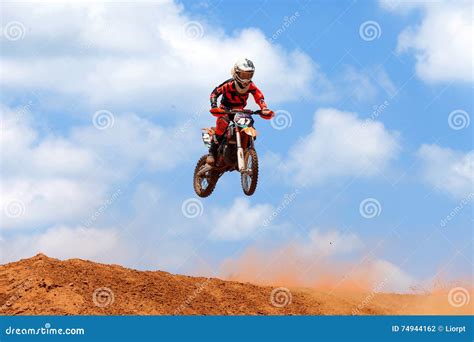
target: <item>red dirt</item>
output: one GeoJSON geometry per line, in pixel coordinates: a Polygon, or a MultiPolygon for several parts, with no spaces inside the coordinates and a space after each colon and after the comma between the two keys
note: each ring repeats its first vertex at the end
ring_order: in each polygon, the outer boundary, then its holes
{"type": "Polygon", "coordinates": [[[15,315],[193,315],[335,315],[436,314],[472,314],[472,303],[461,308],[454,308],[447,303],[446,294],[428,295],[409,295],[339,292],[330,293],[323,290],[295,288],[290,288],[291,302],[287,293],[281,293],[272,300],[272,291],[279,286],[260,286],[247,283],[217,279],[176,275],[160,271],[139,271],[116,265],[106,265],[78,259],[71,259],[63,261],[39,254],[34,257],[0,266],[0,314],[15,315]],[[287,304],[279,307],[278,303],[287,304]]]}

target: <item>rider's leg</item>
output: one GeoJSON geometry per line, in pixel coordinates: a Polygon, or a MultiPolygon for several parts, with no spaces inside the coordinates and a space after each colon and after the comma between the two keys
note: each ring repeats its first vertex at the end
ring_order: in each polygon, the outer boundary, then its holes
{"type": "Polygon", "coordinates": [[[209,148],[209,152],[206,160],[207,164],[214,165],[215,161],[217,157],[218,144],[212,138],[211,145],[209,148]]]}
{"type": "Polygon", "coordinates": [[[211,165],[214,165],[215,161],[217,158],[217,153],[219,145],[222,141],[227,128],[228,127],[229,121],[227,117],[218,117],[216,121],[216,129],[215,133],[217,142],[216,142],[212,139],[210,148],[209,149],[209,153],[206,162],[211,165]]]}

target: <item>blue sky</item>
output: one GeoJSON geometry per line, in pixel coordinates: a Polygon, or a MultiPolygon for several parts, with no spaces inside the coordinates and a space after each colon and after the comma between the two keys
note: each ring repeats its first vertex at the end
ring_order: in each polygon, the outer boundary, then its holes
{"type": "Polygon", "coordinates": [[[131,3],[58,3],[45,6],[34,3],[2,3],[2,68],[1,81],[2,141],[2,262],[43,252],[58,258],[80,257],[143,269],[160,269],[180,273],[245,276],[247,258],[253,259],[268,281],[278,280],[283,267],[292,267],[304,286],[316,283],[321,275],[295,266],[333,265],[340,278],[350,269],[356,278],[366,276],[376,283],[388,278],[386,290],[404,291],[413,286],[429,288],[438,280],[472,279],[473,263],[472,209],[473,187],[472,115],[473,109],[472,23],[470,2],[250,1],[234,4],[218,1],[150,2],[131,3]],[[224,175],[213,196],[197,200],[191,184],[195,162],[206,151],[200,140],[200,129],[213,123],[207,99],[212,88],[227,78],[233,62],[244,55],[256,63],[255,83],[264,91],[268,105],[278,113],[273,122],[256,120],[260,136],[256,142],[261,164],[260,182],[254,197],[244,199],[237,174],[224,175]],[[290,245],[296,252],[278,253],[290,245]],[[367,212],[374,203],[375,217],[367,212]]]}

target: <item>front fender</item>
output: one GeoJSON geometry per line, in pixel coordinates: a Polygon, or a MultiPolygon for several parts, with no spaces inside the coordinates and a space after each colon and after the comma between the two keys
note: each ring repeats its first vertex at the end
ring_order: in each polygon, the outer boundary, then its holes
{"type": "Polygon", "coordinates": [[[252,137],[257,137],[258,133],[256,129],[253,127],[248,127],[244,128],[240,131],[252,137]]]}

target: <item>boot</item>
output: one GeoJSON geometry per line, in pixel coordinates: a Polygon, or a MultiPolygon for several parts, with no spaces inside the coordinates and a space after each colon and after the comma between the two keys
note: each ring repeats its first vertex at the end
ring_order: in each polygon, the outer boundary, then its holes
{"type": "Polygon", "coordinates": [[[215,161],[217,159],[217,155],[218,145],[212,138],[211,145],[209,148],[209,153],[206,160],[206,163],[214,167],[215,161]]]}
{"type": "Polygon", "coordinates": [[[217,139],[211,139],[211,145],[209,148],[209,153],[205,162],[213,167],[217,159],[218,149],[224,138],[224,134],[220,135],[216,134],[215,138],[217,139]]]}

